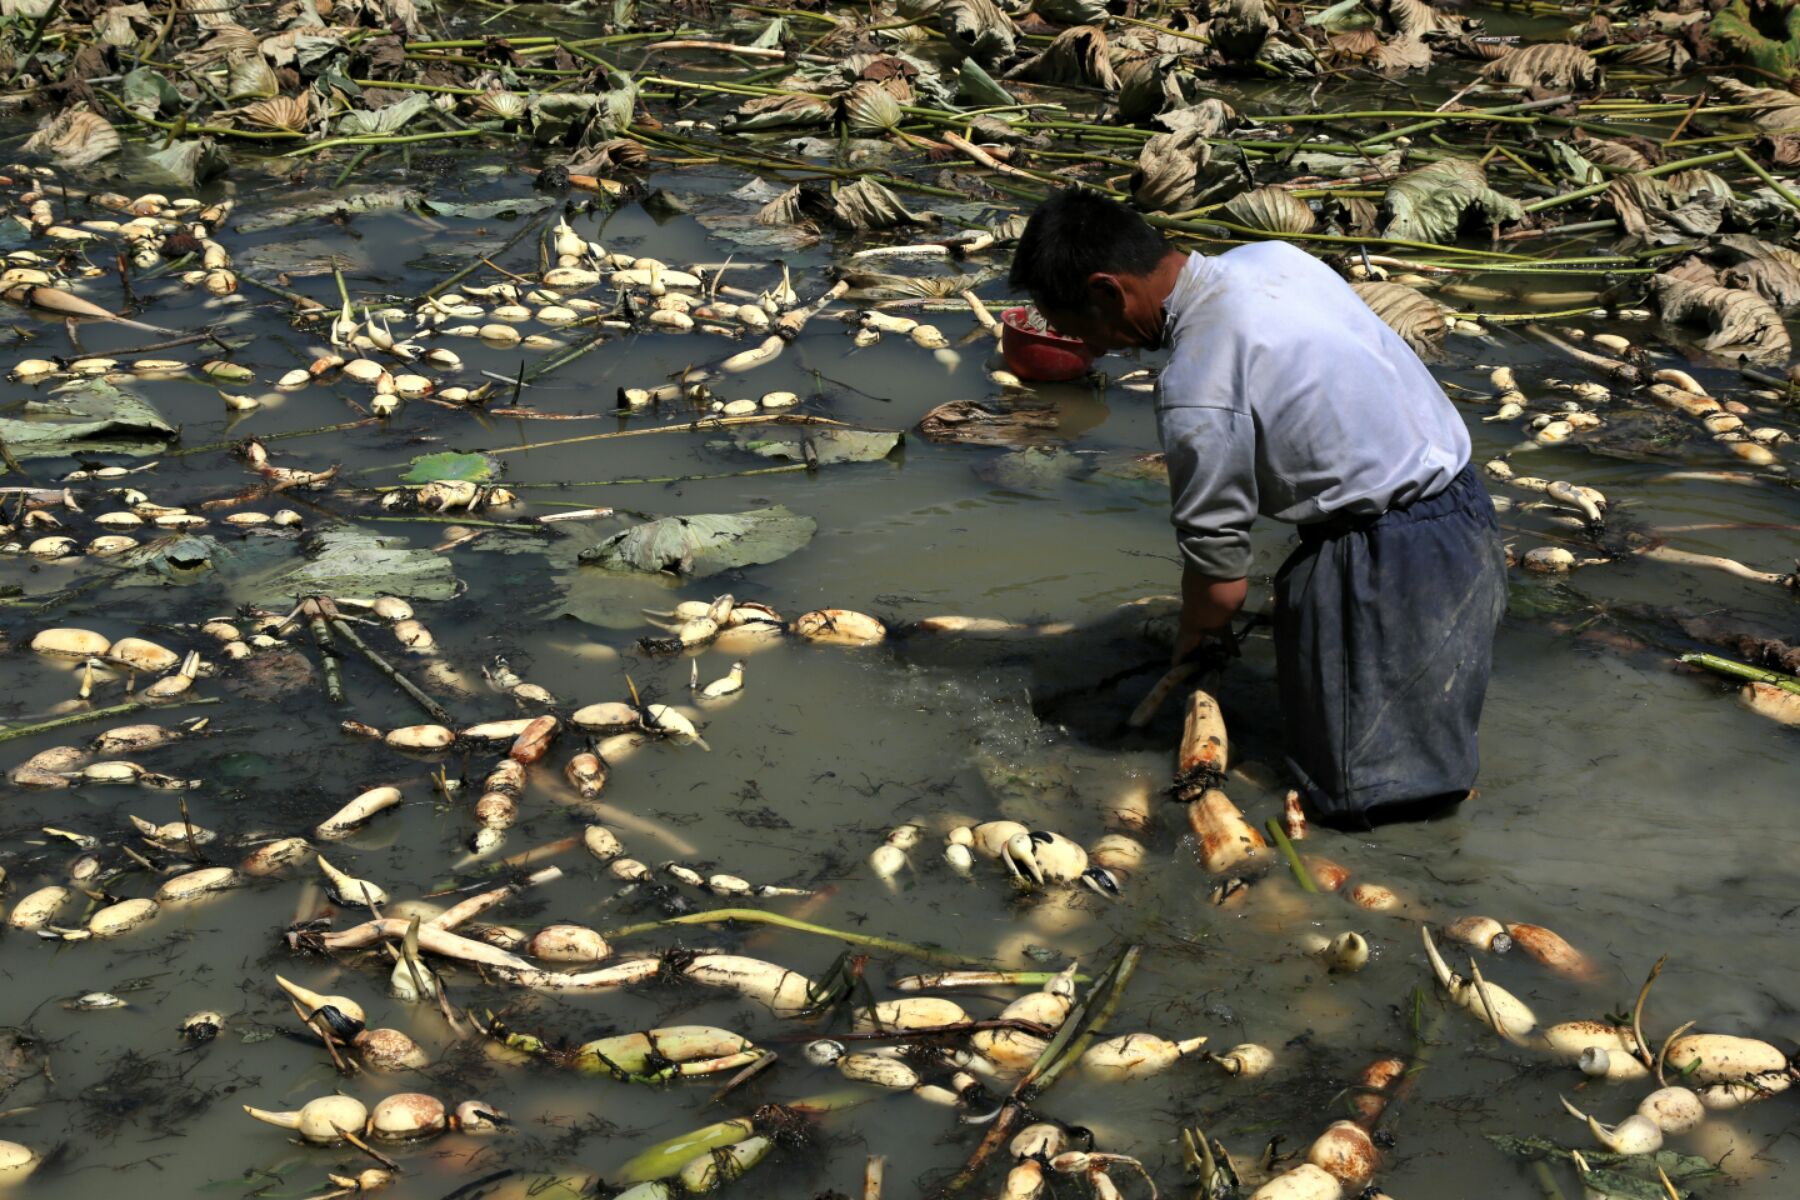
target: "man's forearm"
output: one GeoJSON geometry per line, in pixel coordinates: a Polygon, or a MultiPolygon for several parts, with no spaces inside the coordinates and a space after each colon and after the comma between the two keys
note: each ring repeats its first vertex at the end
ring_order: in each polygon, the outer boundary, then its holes
{"type": "Polygon", "coordinates": [[[1197,648],[1206,637],[1226,632],[1232,619],[1241,609],[1247,594],[1247,579],[1219,579],[1184,566],[1182,584],[1182,611],[1175,656],[1177,662],[1197,648]]]}

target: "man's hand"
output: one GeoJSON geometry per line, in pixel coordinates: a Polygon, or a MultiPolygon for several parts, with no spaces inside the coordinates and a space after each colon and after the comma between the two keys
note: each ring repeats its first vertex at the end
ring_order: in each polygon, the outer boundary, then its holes
{"type": "Polygon", "coordinates": [[[1183,601],[1181,619],[1171,663],[1178,664],[1200,651],[1208,639],[1228,635],[1231,621],[1240,610],[1247,595],[1247,579],[1219,580],[1184,566],[1182,591],[1183,601]]]}

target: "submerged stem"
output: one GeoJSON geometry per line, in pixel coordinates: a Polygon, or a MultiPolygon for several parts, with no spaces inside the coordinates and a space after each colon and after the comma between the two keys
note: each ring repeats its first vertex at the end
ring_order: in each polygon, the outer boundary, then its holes
{"type": "Polygon", "coordinates": [[[755,909],[743,908],[725,908],[628,926],[605,932],[603,936],[612,939],[649,932],[673,926],[716,924],[734,921],[774,926],[800,932],[804,932],[932,962],[958,965],[981,964],[984,960],[899,940],[841,930],[755,909]]]}

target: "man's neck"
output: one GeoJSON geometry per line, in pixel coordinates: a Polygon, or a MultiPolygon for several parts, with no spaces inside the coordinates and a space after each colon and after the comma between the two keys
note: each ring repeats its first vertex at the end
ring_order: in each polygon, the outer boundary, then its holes
{"type": "Polygon", "coordinates": [[[1179,281],[1188,261],[1188,253],[1171,249],[1145,279],[1144,298],[1152,303],[1143,319],[1149,326],[1136,330],[1139,345],[1150,348],[1159,348],[1165,344],[1169,316],[1166,306],[1179,281]]]}
{"type": "Polygon", "coordinates": [[[1162,259],[1150,276],[1152,292],[1159,306],[1166,304],[1188,262],[1189,253],[1172,249],[1162,259]]]}

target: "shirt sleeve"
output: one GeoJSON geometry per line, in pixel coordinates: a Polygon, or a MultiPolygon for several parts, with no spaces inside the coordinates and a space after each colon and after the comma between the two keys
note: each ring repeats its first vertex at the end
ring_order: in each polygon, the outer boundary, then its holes
{"type": "Polygon", "coordinates": [[[1172,521],[1185,565],[1217,579],[1246,578],[1251,560],[1250,530],[1259,509],[1255,467],[1255,432],[1250,415],[1227,408],[1176,404],[1158,409],[1158,422],[1170,478],[1172,521]]]}

